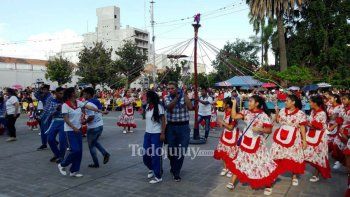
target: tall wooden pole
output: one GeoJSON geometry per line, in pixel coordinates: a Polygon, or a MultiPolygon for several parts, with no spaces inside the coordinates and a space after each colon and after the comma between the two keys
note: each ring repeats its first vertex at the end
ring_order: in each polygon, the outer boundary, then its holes
{"type": "Polygon", "coordinates": [[[194,110],[195,108],[194,126],[193,139],[195,140],[199,140],[200,138],[199,132],[198,113],[198,98],[199,100],[198,91],[198,80],[197,61],[197,52],[198,34],[198,29],[199,29],[201,25],[199,24],[193,24],[195,36],[194,34],[194,93],[195,103],[194,110]]]}

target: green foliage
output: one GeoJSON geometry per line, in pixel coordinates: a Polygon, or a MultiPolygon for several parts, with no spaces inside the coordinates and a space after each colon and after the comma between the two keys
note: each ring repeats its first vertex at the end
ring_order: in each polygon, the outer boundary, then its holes
{"type": "Polygon", "coordinates": [[[71,82],[72,77],[73,67],[71,63],[66,59],[61,56],[59,57],[55,57],[53,60],[49,60],[47,66],[47,72],[46,70],[45,78],[50,80],[52,81],[56,81],[60,87],[63,84],[71,82]]]}
{"type": "Polygon", "coordinates": [[[216,76],[212,76],[216,82],[222,81],[230,78],[236,75],[252,75],[256,67],[259,63],[257,54],[259,50],[257,39],[253,39],[250,41],[248,41],[237,39],[234,43],[227,42],[223,48],[218,54],[216,58],[213,62],[213,66],[216,71],[216,76]]]}
{"type": "Polygon", "coordinates": [[[177,82],[177,84],[180,80],[182,76],[181,75],[181,69],[182,69],[180,65],[178,64],[173,65],[175,66],[170,67],[166,67],[164,72],[160,73],[158,73],[158,80],[156,80],[160,83],[166,83],[172,81],[177,82]]]}
{"type": "Polygon", "coordinates": [[[120,73],[125,75],[127,79],[127,85],[128,85],[133,81],[140,76],[142,71],[144,70],[144,66],[147,59],[146,55],[141,53],[138,48],[136,44],[131,41],[126,41],[116,52],[118,59],[113,63],[114,73],[120,73]]]}
{"type": "Polygon", "coordinates": [[[111,57],[112,49],[104,49],[102,42],[97,42],[99,43],[95,43],[94,47],[88,48],[85,47],[79,54],[79,59],[77,75],[82,77],[79,82],[92,84],[94,87],[98,84],[106,84],[110,85],[109,80],[111,75],[115,75],[115,73],[110,73],[113,69],[111,57]]]}
{"type": "Polygon", "coordinates": [[[309,69],[306,67],[293,65],[293,66],[287,68],[287,70],[277,73],[277,76],[281,78],[283,80],[289,82],[289,85],[296,85],[300,86],[304,85],[309,84],[312,82],[312,78],[313,76],[311,73],[310,69],[309,69]]]}
{"type": "Polygon", "coordinates": [[[341,85],[349,87],[350,81],[350,55],[350,47],[346,45],[350,43],[350,24],[348,21],[350,17],[350,1],[336,0],[331,1],[325,0],[316,0],[312,1],[308,1],[304,6],[301,12],[298,13],[298,17],[292,17],[287,20],[290,21],[289,26],[287,46],[289,65],[303,65],[309,67],[317,73],[319,80],[326,81],[334,85],[341,85]]]}

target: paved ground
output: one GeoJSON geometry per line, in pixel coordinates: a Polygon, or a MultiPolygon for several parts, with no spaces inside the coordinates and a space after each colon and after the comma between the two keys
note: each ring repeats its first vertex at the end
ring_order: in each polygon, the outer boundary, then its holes
{"type": "MultiPolygon", "coordinates": [[[[132,152],[128,144],[142,144],[144,123],[137,115],[138,129],[132,134],[122,134],[120,129],[114,126],[118,114],[112,113],[104,118],[105,122],[105,130],[100,141],[112,155],[109,163],[98,169],[90,169],[86,167],[91,161],[87,146],[86,139],[84,139],[84,151],[81,171],[85,176],[79,179],[61,176],[58,171],[56,165],[49,162],[51,151],[35,151],[40,143],[40,138],[37,133],[29,130],[24,126],[26,121],[23,117],[17,122],[18,134],[18,141],[13,143],[5,143],[5,136],[0,136],[0,196],[32,196],[36,197],[45,196],[82,196],[86,197],[93,196],[165,196],[216,196],[220,197],[229,196],[262,196],[264,190],[253,190],[238,183],[236,190],[231,192],[225,188],[228,178],[218,176],[222,164],[211,157],[198,157],[194,159],[186,158],[181,176],[183,180],[179,184],[172,181],[169,171],[169,161],[164,159],[164,175],[162,183],[155,185],[149,185],[146,177],[147,171],[142,162],[142,158],[137,156],[131,156],[132,152]]],[[[333,178],[329,180],[322,180],[318,183],[311,184],[309,180],[311,168],[307,173],[303,176],[298,187],[291,187],[289,174],[281,176],[275,185],[273,196],[343,196],[346,184],[346,177],[344,169],[333,173],[333,178]]],[[[220,130],[212,131],[208,144],[197,146],[204,150],[212,150],[216,147],[220,130]]]]}

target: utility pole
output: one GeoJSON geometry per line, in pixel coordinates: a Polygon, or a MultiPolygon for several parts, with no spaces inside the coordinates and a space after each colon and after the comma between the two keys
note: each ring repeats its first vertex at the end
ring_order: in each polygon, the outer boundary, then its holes
{"type": "Polygon", "coordinates": [[[155,58],[156,58],[155,49],[155,38],[154,27],[155,23],[154,18],[154,3],[156,3],[152,0],[150,1],[151,5],[151,18],[152,34],[152,52],[153,60],[152,58],[153,62],[153,76],[152,74],[153,80],[153,85],[155,88],[156,84],[156,74],[157,70],[155,58]]]}

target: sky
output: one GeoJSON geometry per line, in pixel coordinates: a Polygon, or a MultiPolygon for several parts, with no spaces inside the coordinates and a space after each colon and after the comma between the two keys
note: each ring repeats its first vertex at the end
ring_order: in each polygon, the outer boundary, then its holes
{"type": "MultiPolygon", "coordinates": [[[[81,35],[89,31],[94,31],[97,23],[96,12],[96,8],[101,7],[114,5],[120,7],[121,13],[121,25],[123,29],[127,25],[151,31],[150,22],[149,0],[33,0],[1,0],[0,13],[0,56],[46,59],[60,50],[63,43],[77,42],[83,40],[81,35]]],[[[193,28],[191,25],[192,20],[180,20],[180,19],[194,16],[197,13],[202,13],[201,27],[199,31],[199,37],[220,48],[228,41],[233,41],[237,38],[243,39],[247,39],[254,34],[252,26],[249,22],[248,14],[249,10],[244,0],[155,0],[154,8],[156,25],[155,31],[156,39],[156,50],[174,44],[184,41],[193,37],[193,28]]]]}

